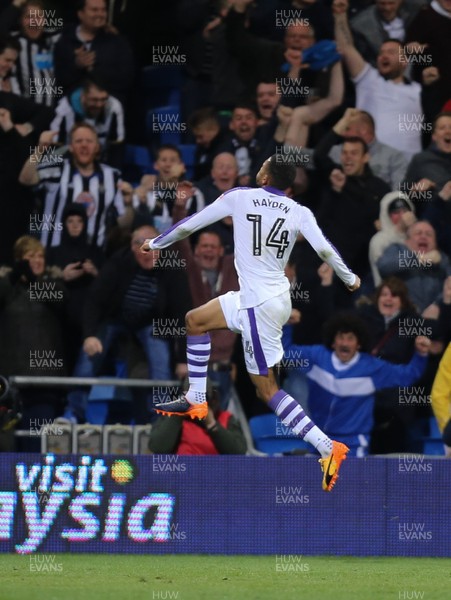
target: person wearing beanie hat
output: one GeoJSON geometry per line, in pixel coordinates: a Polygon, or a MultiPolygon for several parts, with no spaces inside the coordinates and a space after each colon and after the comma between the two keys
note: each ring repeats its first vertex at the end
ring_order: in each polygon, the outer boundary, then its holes
{"type": "Polygon", "coordinates": [[[396,191],[387,194],[381,199],[379,216],[380,230],[371,238],[369,246],[369,260],[375,287],[379,285],[382,279],[376,264],[386,248],[393,243],[403,243],[406,238],[406,232],[408,227],[416,220],[414,208],[413,204],[404,192],[396,191]]]}
{"type": "Polygon", "coordinates": [[[87,215],[85,206],[80,203],[72,203],[67,205],[63,212],[62,221],[61,243],[57,246],[47,248],[46,254],[47,264],[62,268],[62,276],[67,289],[67,311],[68,315],[67,332],[67,356],[69,371],[73,369],[82,341],[82,318],[85,298],[92,283],[97,276],[98,272],[104,261],[103,251],[98,247],[88,243],[87,232],[87,215]]]}

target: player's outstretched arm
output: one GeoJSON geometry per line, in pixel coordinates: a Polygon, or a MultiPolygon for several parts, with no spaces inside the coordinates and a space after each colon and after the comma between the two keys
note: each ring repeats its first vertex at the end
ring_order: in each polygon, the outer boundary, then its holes
{"type": "Polygon", "coordinates": [[[232,192],[226,192],[211,204],[206,207],[201,211],[193,215],[186,218],[174,225],[157,237],[152,239],[146,239],[140,249],[142,253],[150,250],[166,248],[175,242],[185,238],[191,234],[215,222],[232,215],[233,201],[236,195],[232,192]]]}
{"type": "Polygon", "coordinates": [[[360,278],[349,269],[337,251],[327,239],[319,227],[313,214],[308,208],[302,206],[300,218],[301,222],[300,231],[322,260],[332,267],[337,275],[343,282],[350,291],[355,291],[360,288],[361,283],[360,278]]]}

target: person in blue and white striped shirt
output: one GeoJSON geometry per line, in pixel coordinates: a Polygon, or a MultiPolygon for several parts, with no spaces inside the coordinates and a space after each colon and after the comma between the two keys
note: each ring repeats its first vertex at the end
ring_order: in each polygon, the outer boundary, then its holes
{"type": "Polygon", "coordinates": [[[41,242],[47,246],[57,246],[60,242],[62,230],[62,217],[64,209],[69,203],[80,203],[85,206],[88,219],[87,226],[87,234],[90,244],[104,247],[108,228],[116,224],[123,226],[131,225],[133,217],[131,186],[121,180],[121,175],[118,170],[97,161],[99,146],[97,135],[92,126],[85,123],[74,125],[70,138],[70,156],[65,158],[57,153],[47,151],[53,139],[54,131],[44,132],[41,136],[39,145],[22,169],[19,180],[23,185],[38,185],[45,193],[44,211],[37,228],[41,233],[41,242]]]}

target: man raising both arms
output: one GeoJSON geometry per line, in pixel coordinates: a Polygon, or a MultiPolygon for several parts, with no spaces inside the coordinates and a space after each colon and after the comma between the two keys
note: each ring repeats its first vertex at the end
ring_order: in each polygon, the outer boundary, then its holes
{"type": "Polygon", "coordinates": [[[189,390],[174,401],[156,405],[155,411],[165,415],[183,415],[204,420],[208,411],[206,400],[206,382],[210,348],[209,331],[228,328],[242,336],[247,371],[256,387],[259,396],[294,433],[313,445],[321,455],[320,463],[324,474],[322,486],[325,491],[330,491],[335,484],[340,466],[349,450],[344,444],[331,440],[314,424],[295,400],[277,385],[273,367],[283,358],[282,327],[291,315],[290,283],[283,272],[299,232],[303,235],[323,260],[328,263],[352,292],[360,287],[360,279],[348,269],[339,255],[321,232],[311,211],[286,196],[285,192],[294,182],[296,171],[294,164],[278,161],[278,156],[274,155],[265,161],[256,178],[259,188],[234,188],[224,193],[214,202],[198,213],[184,219],[156,238],[146,240],[141,247],[142,252],[164,248],[196,231],[228,216],[232,217],[234,226],[235,262],[241,291],[226,293],[187,313],[186,317],[189,390]]]}

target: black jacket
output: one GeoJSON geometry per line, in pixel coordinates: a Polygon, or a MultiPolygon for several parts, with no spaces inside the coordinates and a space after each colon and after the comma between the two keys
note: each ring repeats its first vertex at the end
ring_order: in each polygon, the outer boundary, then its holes
{"type": "MultiPolygon", "coordinates": [[[[140,268],[130,249],[126,248],[114,254],[105,264],[91,287],[85,302],[83,324],[83,338],[98,335],[99,328],[106,322],[122,322],[122,306],[127,290],[140,268]]],[[[157,301],[154,313],[148,324],[152,324],[153,319],[163,318],[176,319],[180,327],[184,326],[184,318],[186,313],[192,305],[186,273],[180,269],[156,268],[152,272],[158,283],[158,290],[157,301]]],[[[184,358],[177,362],[186,362],[184,358]]],[[[178,343],[177,348],[182,345],[178,343]]]]}
{"type": "Polygon", "coordinates": [[[315,165],[324,176],[324,184],[321,195],[321,203],[317,217],[319,223],[325,234],[337,248],[348,266],[362,277],[369,269],[368,253],[370,239],[376,233],[375,222],[379,217],[379,204],[383,196],[390,191],[389,185],[372,173],[371,169],[367,166],[364,173],[360,176],[348,177],[341,193],[334,192],[327,177],[334,168],[342,168],[328,157],[329,150],[336,142],[336,135],[332,130],[322,138],[315,151],[314,156],[315,165]]]}
{"type": "Polygon", "coordinates": [[[98,33],[91,43],[90,49],[96,53],[95,65],[92,71],[79,68],[75,62],[75,50],[81,47],[82,43],[76,35],[77,25],[70,25],[62,34],[55,47],[55,74],[59,85],[63,86],[66,95],[82,84],[83,80],[88,76],[99,77],[104,81],[110,94],[124,102],[134,78],[134,63],[131,48],[128,42],[123,36],[102,31],[98,33]]]}

